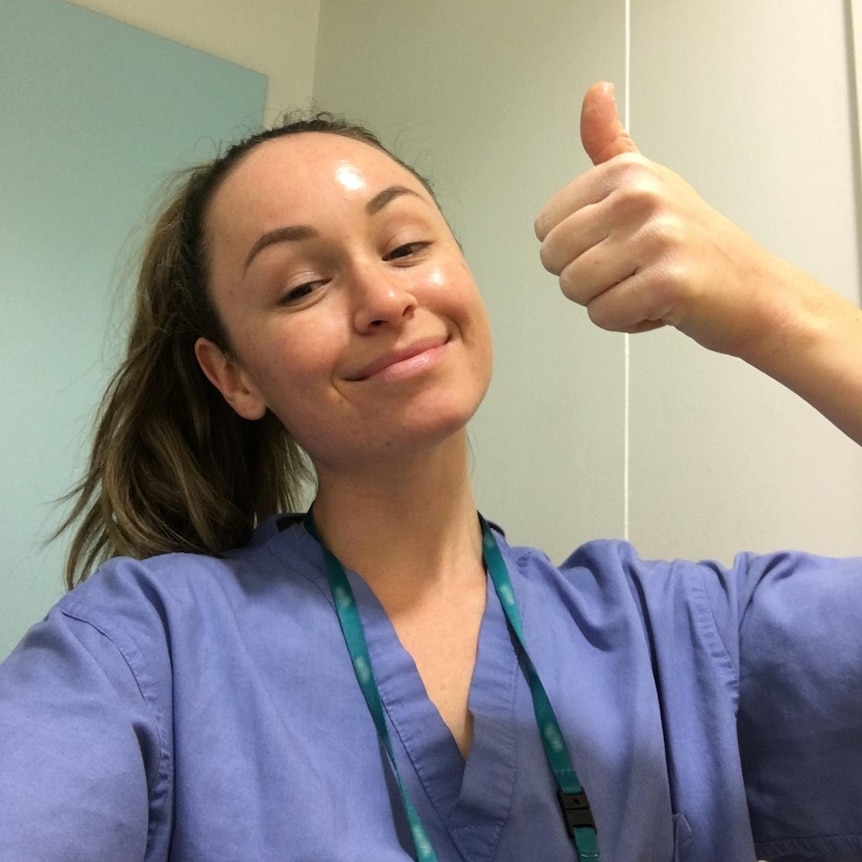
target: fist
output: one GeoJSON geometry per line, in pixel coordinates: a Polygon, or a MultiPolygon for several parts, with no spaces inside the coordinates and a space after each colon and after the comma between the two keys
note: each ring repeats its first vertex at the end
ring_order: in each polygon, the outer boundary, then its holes
{"type": "Polygon", "coordinates": [[[749,311],[764,253],[752,240],[707,205],[681,177],[642,156],[620,121],[610,84],[596,84],[586,93],[581,114],[581,139],[594,167],[556,193],[534,223],[544,267],[559,278],[561,290],[568,298],[586,307],[591,320],[605,329],[632,333],[653,329],[664,324],[673,325],[712,349],[739,354],[748,338],[757,337],[749,311]]]}

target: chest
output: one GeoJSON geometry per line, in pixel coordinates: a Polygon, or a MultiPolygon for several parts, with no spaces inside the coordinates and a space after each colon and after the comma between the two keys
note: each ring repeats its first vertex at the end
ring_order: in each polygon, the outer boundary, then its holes
{"type": "Polygon", "coordinates": [[[477,655],[480,630],[486,603],[486,589],[483,581],[479,588],[453,597],[431,596],[419,605],[401,609],[389,615],[393,629],[402,647],[412,659],[426,695],[451,734],[462,756],[467,757],[473,734],[473,722],[468,701],[477,655]]]}
{"type": "MultiPolygon", "coordinates": [[[[237,633],[198,651],[176,656],[177,690],[185,693],[174,709],[175,744],[171,785],[179,818],[174,831],[178,860],[326,858],[408,860],[410,839],[393,776],[360,692],[331,605],[315,599],[302,606],[294,599],[265,626],[239,618],[237,633]],[[216,654],[221,656],[218,675],[206,673],[216,654]],[[238,799],[244,816],[235,817],[238,799]],[[295,858],[283,848],[297,847],[295,858]]],[[[361,584],[353,584],[400,775],[442,861],[540,858],[549,862],[571,862],[575,855],[563,829],[522,663],[495,595],[486,593],[480,614],[468,626],[463,613],[440,613],[431,630],[397,626],[361,584]],[[468,713],[472,740],[466,760],[459,749],[456,717],[468,713]]],[[[603,862],[671,860],[678,837],[668,770],[674,770],[682,795],[724,776],[689,774],[682,733],[690,730],[664,713],[653,670],[654,659],[637,618],[617,627],[614,651],[589,642],[575,612],[560,613],[560,603],[527,595],[522,604],[527,642],[554,706],[578,773],[589,790],[602,837],[603,862]]],[[[696,740],[702,749],[716,748],[716,736],[704,733],[696,740]]],[[[162,817],[169,818],[172,807],[165,803],[162,817]]],[[[699,860],[722,858],[701,853],[699,860]]]]}

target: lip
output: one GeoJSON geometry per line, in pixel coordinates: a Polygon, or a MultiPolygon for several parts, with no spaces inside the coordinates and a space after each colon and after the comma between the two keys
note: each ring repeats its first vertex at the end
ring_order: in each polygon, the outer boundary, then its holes
{"type": "Polygon", "coordinates": [[[409,376],[412,371],[419,371],[431,364],[437,353],[441,351],[447,341],[446,336],[436,336],[419,339],[402,348],[398,348],[384,353],[346,377],[348,381],[355,382],[363,381],[375,376],[392,377],[409,376]]]}

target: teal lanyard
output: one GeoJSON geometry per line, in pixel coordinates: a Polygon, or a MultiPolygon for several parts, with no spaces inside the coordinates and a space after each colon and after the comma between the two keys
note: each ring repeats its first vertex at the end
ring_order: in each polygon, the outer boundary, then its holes
{"type": "MultiPolygon", "coordinates": [[[[599,859],[595,826],[587,796],[573,768],[554,711],[525,646],[521,621],[512,586],[504,560],[489,525],[480,515],[483,537],[483,559],[510,627],[517,640],[526,664],[534,710],[547,760],[557,782],[557,794],[564,820],[577,850],[580,862],[591,862],[599,859]]],[[[389,736],[383,707],[374,675],[368,648],[353,592],[342,565],[323,543],[309,511],[304,522],[306,528],[322,547],[329,584],[341,628],[357,679],[398,786],[411,832],[418,862],[437,862],[437,858],[422,822],[404,786],[397,768],[389,736]]]]}

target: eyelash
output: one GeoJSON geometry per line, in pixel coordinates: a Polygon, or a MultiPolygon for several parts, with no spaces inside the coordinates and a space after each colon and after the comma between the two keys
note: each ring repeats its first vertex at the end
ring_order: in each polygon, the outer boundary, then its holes
{"type": "Polygon", "coordinates": [[[290,305],[298,302],[305,298],[318,286],[324,283],[321,279],[301,284],[291,288],[279,299],[279,304],[284,305],[290,305]]]}
{"type": "Polygon", "coordinates": [[[430,245],[430,241],[414,241],[400,245],[383,257],[384,261],[390,261],[412,256],[422,251],[430,245]]]}
{"type": "MultiPolygon", "coordinates": [[[[383,260],[389,262],[410,258],[418,254],[431,245],[431,241],[414,241],[400,245],[384,256],[383,260]]],[[[324,280],[316,280],[293,286],[279,300],[280,305],[290,305],[298,302],[305,298],[317,287],[325,283],[324,280]]]]}

